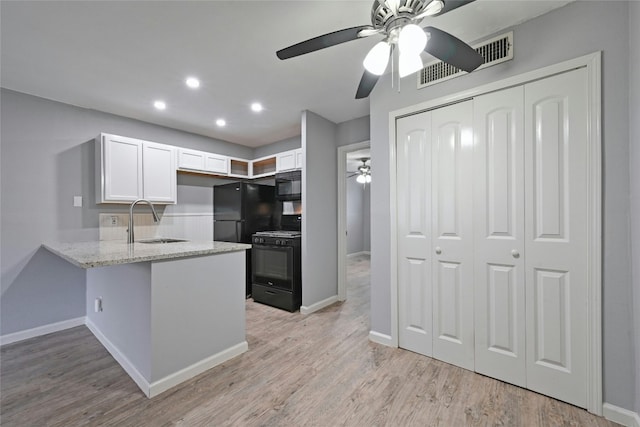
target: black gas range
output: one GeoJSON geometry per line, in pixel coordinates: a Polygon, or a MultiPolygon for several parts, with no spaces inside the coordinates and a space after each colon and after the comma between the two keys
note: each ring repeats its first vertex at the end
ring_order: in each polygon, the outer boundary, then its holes
{"type": "Polygon", "coordinates": [[[255,301],[293,312],[299,309],[301,305],[301,231],[278,230],[276,231],[267,231],[255,233],[252,237],[252,296],[255,301]]]}

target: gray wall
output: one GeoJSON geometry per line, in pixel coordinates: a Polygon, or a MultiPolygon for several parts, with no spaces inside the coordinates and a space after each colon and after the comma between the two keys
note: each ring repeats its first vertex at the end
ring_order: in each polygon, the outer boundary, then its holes
{"type": "Polygon", "coordinates": [[[266,145],[254,148],[253,151],[253,155],[250,159],[254,159],[262,157],[269,156],[282,152],[300,148],[301,146],[301,136],[297,136],[295,137],[279,141],[266,145]]]}
{"type": "Polygon", "coordinates": [[[640,119],[640,28],[638,24],[640,20],[640,2],[631,2],[629,6],[629,124],[630,146],[631,199],[631,217],[632,265],[634,313],[635,361],[635,386],[636,394],[635,411],[640,414],[640,119]]]}
{"type": "Polygon", "coordinates": [[[391,87],[388,75],[380,81],[370,98],[371,120],[371,152],[375,173],[371,196],[372,210],[372,251],[371,274],[372,330],[384,334],[391,334],[390,304],[390,234],[391,226],[389,208],[391,193],[389,179],[389,144],[388,123],[390,111],[454,93],[600,50],[603,51],[603,221],[603,347],[604,401],[628,409],[634,409],[636,400],[634,378],[634,340],[632,336],[632,322],[629,208],[629,125],[628,120],[629,46],[626,42],[629,37],[629,2],[607,1],[578,1],[518,26],[514,28],[515,57],[512,61],[419,90],[415,89],[415,76],[405,79],[400,93],[391,87]]]}
{"type": "MultiPolygon", "coordinates": [[[[134,120],[72,106],[3,89],[1,93],[1,137],[2,145],[1,172],[1,265],[0,334],[3,335],[85,315],[85,271],[77,268],[40,248],[42,242],[50,240],[89,240],[98,238],[98,215],[100,211],[112,211],[125,208],[112,206],[96,206],[94,193],[93,140],[101,131],[244,158],[252,158],[253,149],[134,120]],[[83,195],[83,208],[71,207],[74,195],[83,195]]],[[[209,185],[201,180],[199,185],[209,185]]]]}
{"type": "Polygon", "coordinates": [[[337,145],[342,146],[364,141],[368,141],[370,137],[370,116],[365,116],[340,123],[337,125],[336,136],[337,145]]]}
{"type": "Polygon", "coordinates": [[[302,269],[302,305],[307,307],[326,299],[337,295],[337,165],[336,124],[310,111],[304,111],[302,115],[302,146],[305,158],[305,167],[302,174],[303,178],[302,269]]]}
{"type": "MultiPolygon", "coordinates": [[[[355,176],[347,178],[346,195],[347,231],[347,254],[351,254],[365,251],[370,252],[370,223],[369,219],[370,213],[369,198],[371,184],[362,185],[358,183],[355,176]]],[[[359,161],[347,161],[347,171],[354,171],[362,163],[359,161]]]]}

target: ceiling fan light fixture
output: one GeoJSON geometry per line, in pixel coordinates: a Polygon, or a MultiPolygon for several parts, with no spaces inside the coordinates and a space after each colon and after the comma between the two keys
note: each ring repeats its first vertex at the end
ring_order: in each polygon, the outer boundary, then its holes
{"type": "Polygon", "coordinates": [[[371,181],[371,175],[369,174],[365,176],[365,183],[370,183],[371,181]]]}
{"type": "Polygon", "coordinates": [[[411,53],[406,53],[400,52],[398,62],[398,72],[401,79],[423,68],[423,63],[421,58],[419,54],[411,53]]]}
{"type": "Polygon", "coordinates": [[[362,184],[366,183],[366,179],[365,175],[358,175],[356,179],[357,182],[361,184],[362,184]]]}
{"type": "Polygon", "coordinates": [[[391,45],[385,41],[381,41],[372,47],[363,61],[363,64],[366,70],[375,75],[382,75],[386,69],[389,60],[391,45]]]}
{"type": "Polygon", "coordinates": [[[427,42],[427,36],[422,28],[415,24],[408,24],[403,27],[400,32],[398,38],[398,47],[401,53],[409,54],[414,53],[418,54],[425,49],[427,42]]]}
{"type": "Polygon", "coordinates": [[[431,16],[441,12],[444,7],[444,2],[441,0],[432,0],[426,7],[423,13],[426,16],[431,16]]]}

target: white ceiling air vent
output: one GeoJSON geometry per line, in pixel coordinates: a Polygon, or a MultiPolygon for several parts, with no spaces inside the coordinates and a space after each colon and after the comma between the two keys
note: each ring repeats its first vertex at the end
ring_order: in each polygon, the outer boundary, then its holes
{"type": "MultiPolygon", "coordinates": [[[[485,68],[513,59],[513,32],[509,32],[478,44],[472,47],[484,58],[484,62],[477,70],[485,68]]],[[[441,61],[435,61],[428,64],[418,74],[418,79],[417,88],[420,89],[467,73],[459,69],[441,61]]]]}

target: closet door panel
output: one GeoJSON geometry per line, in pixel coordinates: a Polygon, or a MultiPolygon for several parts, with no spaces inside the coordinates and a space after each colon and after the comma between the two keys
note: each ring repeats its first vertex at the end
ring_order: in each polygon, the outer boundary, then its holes
{"type": "Polygon", "coordinates": [[[399,346],[406,349],[428,356],[432,356],[432,334],[431,237],[431,133],[430,125],[432,114],[427,112],[399,119],[397,123],[397,182],[398,186],[397,201],[398,235],[398,293],[399,315],[399,346]]]}
{"type": "Polygon", "coordinates": [[[524,136],[523,115],[524,87],[517,87],[478,97],[474,101],[474,136],[475,140],[474,163],[474,212],[475,280],[475,371],[520,386],[526,386],[525,353],[524,209],[524,136]]]}
{"type": "Polygon", "coordinates": [[[433,297],[436,302],[433,308],[433,356],[441,360],[470,370],[474,370],[474,342],[473,307],[474,303],[473,274],[473,222],[472,209],[473,125],[472,102],[468,101],[432,111],[432,209],[433,297]]]}
{"type": "Polygon", "coordinates": [[[527,350],[527,388],[585,408],[587,400],[587,311],[588,219],[589,197],[587,192],[588,172],[586,167],[588,160],[588,109],[586,69],[580,69],[525,85],[526,202],[527,206],[525,250],[527,318],[526,328],[527,350]]]}

